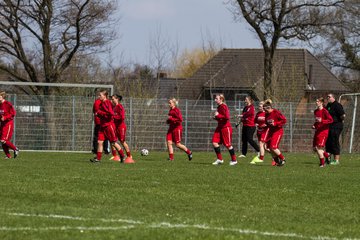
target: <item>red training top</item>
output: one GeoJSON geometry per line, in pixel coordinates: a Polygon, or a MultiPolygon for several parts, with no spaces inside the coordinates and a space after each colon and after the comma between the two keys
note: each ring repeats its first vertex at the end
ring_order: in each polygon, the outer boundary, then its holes
{"type": "Polygon", "coordinates": [[[174,129],[179,127],[182,128],[182,122],[183,120],[181,112],[179,108],[175,107],[171,109],[170,108],[168,115],[169,116],[167,120],[167,124],[169,124],[169,129],[174,129]]]}
{"type": "Polygon", "coordinates": [[[94,101],[93,107],[94,121],[95,125],[100,125],[100,119],[96,114],[100,107],[100,105],[102,101],[98,98],[94,101]]]}
{"type": "Polygon", "coordinates": [[[119,126],[123,124],[125,124],[125,110],[123,106],[121,105],[123,104],[118,103],[114,108],[114,117],[113,115],[115,126],[119,126]]]}
{"type": "Polygon", "coordinates": [[[231,127],[230,120],[230,113],[228,107],[225,103],[221,103],[217,108],[218,115],[216,116],[215,117],[215,118],[218,122],[218,128],[227,127],[231,127]]]}
{"type": "Polygon", "coordinates": [[[113,117],[114,115],[112,103],[110,100],[106,99],[107,100],[102,101],[100,105],[99,109],[96,114],[100,119],[100,123],[101,127],[109,126],[109,125],[113,123],[113,117]]]}
{"type": "Polygon", "coordinates": [[[317,131],[321,131],[329,129],[329,125],[333,122],[333,119],[328,111],[324,108],[320,109],[316,109],[314,112],[315,122],[313,126],[317,131]]]}
{"type": "Polygon", "coordinates": [[[266,113],[264,111],[261,111],[257,112],[257,113],[255,117],[255,122],[257,125],[257,130],[260,132],[266,129],[267,128],[265,116],[266,113]]]}
{"type": "Polygon", "coordinates": [[[242,118],[241,120],[243,124],[243,126],[252,127],[256,126],[255,125],[255,109],[253,105],[252,104],[248,106],[245,106],[242,113],[242,118]]]}
{"type": "Polygon", "coordinates": [[[273,111],[269,113],[266,113],[265,116],[267,125],[271,131],[275,131],[281,129],[286,123],[286,119],[284,115],[278,110],[277,109],[273,109],[273,111]]]}
{"type": "Polygon", "coordinates": [[[5,118],[1,122],[5,124],[6,123],[13,121],[14,118],[16,114],[16,112],[12,104],[9,102],[5,100],[4,102],[0,103],[0,118],[5,118]]]}

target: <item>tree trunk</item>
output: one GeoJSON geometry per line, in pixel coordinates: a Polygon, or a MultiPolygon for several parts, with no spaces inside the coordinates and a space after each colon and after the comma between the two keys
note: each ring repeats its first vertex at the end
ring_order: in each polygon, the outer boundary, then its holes
{"type": "Polygon", "coordinates": [[[45,120],[46,131],[45,132],[46,146],[44,146],[45,149],[56,150],[58,150],[59,145],[57,141],[57,134],[58,134],[56,126],[56,120],[57,122],[55,111],[56,101],[56,97],[53,93],[49,87],[45,87],[44,90],[45,95],[40,97],[41,101],[41,105],[42,105],[44,110],[43,112],[45,120]]]}
{"type": "Polygon", "coordinates": [[[274,92],[272,84],[273,62],[273,56],[272,56],[270,51],[264,49],[264,83],[263,81],[264,87],[264,99],[272,98],[274,96],[274,92]]]}

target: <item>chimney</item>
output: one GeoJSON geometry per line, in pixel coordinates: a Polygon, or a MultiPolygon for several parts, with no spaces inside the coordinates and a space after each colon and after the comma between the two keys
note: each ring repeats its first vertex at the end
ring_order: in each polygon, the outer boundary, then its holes
{"type": "Polygon", "coordinates": [[[157,78],[161,79],[166,78],[167,78],[167,73],[165,72],[158,72],[157,74],[157,78]]]}

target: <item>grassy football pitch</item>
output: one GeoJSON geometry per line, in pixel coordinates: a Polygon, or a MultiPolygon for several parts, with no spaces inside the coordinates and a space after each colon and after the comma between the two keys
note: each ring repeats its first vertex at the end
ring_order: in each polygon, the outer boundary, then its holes
{"type": "MultiPolygon", "coordinates": [[[[104,156],[100,164],[89,163],[92,154],[76,153],[45,153],[21,152],[17,159],[0,159],[0,239],[171,239],[360,239],[360,155],[343,154],[341,165],[319,168],[316,154],[285,154],[288,163],[282,167],[271,167],[268,154],[263,164],[250,165],[251,157],[238,159],[240,164],[230,167],[227,162],[221,166],[213,166],[215,153],[194,153],[194,161],[188,162],[186,154],[176,151],[174,163],[166,161],[167,156],[166,152],[151,152],[147,157],[142,157],[135,153],[136,164],[126,165],[108,160],[109,156],[104,156]]],[[[225,159],[229,159],[228,152],[223,152],[225,159]]]]}

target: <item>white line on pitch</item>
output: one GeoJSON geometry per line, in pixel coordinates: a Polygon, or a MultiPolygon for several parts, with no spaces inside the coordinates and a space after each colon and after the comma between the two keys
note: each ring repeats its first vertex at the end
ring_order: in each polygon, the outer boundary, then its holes
{"type": "Polygon", "coordinates": [[[65,231],[70,230],[89,231],[96,231],[121,230],[135,228],[133,227],[135,226],[131,225],[130,226],[110,227],[101,227],[97,226],[91,227],[85,227],[81,226],[77,227],[70,226],[50,227],[42,227],[38,228],[28,227],[0,227],[0,231],[65,231]]]}
{"type": "MultiPolygon", "coordinates": [[[[338,238],[335,238],[323,236],[311,237],[313,236],[304,236],[300,234],[292,233],[267,232],[263,232],[255,230],[242,229],[230,228],[216,227],[212,227],[205,225],[195,225],[177,224],[173,224],[164,222],[157,224],[153,224],[148,227],[153,228],[193,228],[206,230],[221,231],[232,232],[236,232],[242,234],[256,235],[267,236],[294,238],[306,239],[319,240],[338,240],[338,238]]],[[[360,240],[358,239],[346,239],[349,240],[360,240]]]]}
{"type": "Polygon", "coordinates": [[[142,222],[138,221],[131,220],[125,219],[114,219],[94,218],[87,218],[72,216],[56,215],[52,214],[48,215],[40,214],[35,214],[17,213],[8,213],[8,215],[16,216],[31,217],[50,218],[67,219],[71,220],[88,221],[92,221],[111,222],[122,222],[132,224],[142,224],[142,222]]]}
{"type": "MultiPolygon", "coordinates": [[[[40,214],[13,213],[12,213],[8,213],[8,215],[17,216],[50,218],[67,219],[72,220],[87,221],[118,222],[122,222],[132,224],[138,224],[142,225],[146,228],[193,228],[197,229],[217,231],[234,232],[242,234],[246,234],[266,236],[271,236],[276,237],[308,239],[317,240],[339,240],[338,238],[325,236],[305,236],[300,234],[294,233],[265,232],[254,230],[231,228],[213,227],[206,225],[172,224],[173,223],[164,222],[155,224],[155,223],[148,225],[143,222],[139,221],[124,219],[115,219],[93,218],[87,218],[72,216],[58,215],[52,214],[48,215],[40,214]]],[[[19,228],[14,228],[0,227],[0,231],[29,231],[70,230],[109,230],[118,230],[132,228],[136,226],[109,227],[101,227],[59,227],[37,228],[31,228],[27,227],[19,228]]],[[[343,240],[360,240],[359,238],[346,238],[343,240]]]]}

